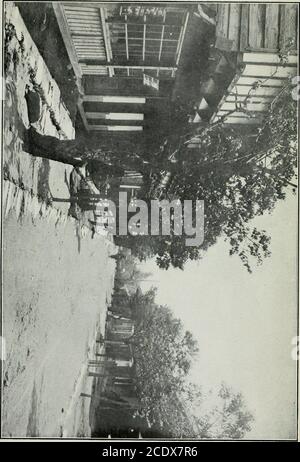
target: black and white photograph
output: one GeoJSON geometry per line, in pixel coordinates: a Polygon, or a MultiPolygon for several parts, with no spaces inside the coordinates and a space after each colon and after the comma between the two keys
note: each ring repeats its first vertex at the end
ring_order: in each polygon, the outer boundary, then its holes
{"type": "Polygon", "coordinates": [[[90,1],[2,1],[1,211],[2,298],[1,314],[1,439],[6,440],[178,441],[298,441],[298,361],[299,357],[298,256],[298,103],[300,95],[298,52],[299,7],[295,2],[207,2],[177,1],[94,2],[90,1]]]}

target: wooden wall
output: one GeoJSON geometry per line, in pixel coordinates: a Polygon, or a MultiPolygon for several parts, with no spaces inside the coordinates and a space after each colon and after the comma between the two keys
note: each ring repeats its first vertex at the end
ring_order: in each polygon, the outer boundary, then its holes
{"type": "Polygon", "coordinates": [[[298,58],[294,55],[289,56],[285,65],[281,64],[279,56],[275,53],[250,52],[241,54],[241,68],[229,86],[218,106],[217,110],[211,121],[218,121],[222,117],[227,116],[223,123],[234,124],[259,125],[273,100],[280,92],[287,80],[297,74],[297,64],[298,58]],[[243,110],[236,109],[240,104],[243,110]],[[248,112],[243,112],[245,108],[248,112]]]}
{"type": "Polygon", "coordinates": [[[298,18],[298,6],[296,3],[290,4],[237,4],[233,3],[231,4],[219,4],[217,12],[216,41],[216,47],[228,51],[247,51],[251,50],[260,51],[276,51],[288,46],[293,41],[293,49],[297,50],[298,18]]]}
{"type": "Polygon", "coordinates": [[[159,87],[159,91],[143,84],[143,78],[141,77],[133,78],[135,77],[107,77],[91,75],[85,75],[83,81],[84,91],[86,95],[92,94],[107,95],[134,96],[156,97],[170,97],[175,81],[170,79],[166,80],[160,78],[159,87]]]}

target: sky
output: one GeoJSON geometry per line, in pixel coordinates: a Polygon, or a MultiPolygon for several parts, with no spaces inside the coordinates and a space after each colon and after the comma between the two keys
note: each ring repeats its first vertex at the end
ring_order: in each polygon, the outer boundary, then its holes
{"type": "Polygon", "coordinates": [[[297,198],[291,194],[284,202],[279,202],[272,214],[257,218],[253,221],[253,225],[266,230],[271,237],[271,257],[265,260],[262,266],[254,268],[253,274],[249,274],[236,256],[229,257],[227,244],[221,239],[215,246],[211,247],[201,261],[187,263],[184,271],[174,269],[160,270],[152,260],[143,264],[142,269],[153,273],[148,282],[144,282],[142,288],[147,289],[152,285],[158,287],[157,302],[171,307],[177,317],[182,319],[186,328],[193,333],[199,344],[199,354],[192,368],[191,379],[206,389],[215,388],[223,381],[232,386],[234,390],[242,392],[249,409],[254,413],[255,421],[247,438],[260,439],[287,439],[296,437],[296,364],[291,355],[293,337],[297,335],[297,202],[297,198]]]}

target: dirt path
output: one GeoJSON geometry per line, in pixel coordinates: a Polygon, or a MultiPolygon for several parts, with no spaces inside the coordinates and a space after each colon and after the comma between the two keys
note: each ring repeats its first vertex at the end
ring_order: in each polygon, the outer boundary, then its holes
{"type": "Polygon", "coordinates": [[[110,297],[115,262],[109,258],[105,239],[83,239],[81,253],[79,253],[72,223],[59,227],[52,226],[43,219],[33,225],[31,219],[23,218],[22,222],[16,222],[13,212],[4,223],[4,289],[3,293],[4,321],[4,335],[6,342],[7,357],[4,366],[5,385],[4,389],[3,426],[4,436],[60,436],[63,427],[64,419],[82,367],[85,363],[89,345],[95,334],[96,327],[104,323],[106,308],[106,299],[110,297]]]}
{"type": "Polygon", "coordinates": [[[108,256],[115,251],[113,244],[104,237],[96,236],[93,240],[87,227],[79,227],[75,220],[67,216],[69,204],[62,204],[56,208],[45,205],[49,194],[60,197],[69,197],[68,181],[72,170],[71,166],[29,155],[23,149],[23,133],[29,126],[28,111],[25,96],[27,86],[41,95],[41,114],[35,125],[38,132],[64,139],[73,139],[75,134],[70,115],[61,99],[60,91],[27,30],[16,6],[11,2],[6,5],[6,24],[10,27],[6,43],[6,88],[4,120],[3,194],[3,334],[6,344],[6,357],[3,367],[4,380],[2,410],[2,436],[22,437],[27,436],[59,436],[77,432],[76,421],[80,423],[82,433],[88,432],[86,421],[82,420],[82,411],[87,415],[87,403],[79,402],[80,388],[85,381],[85,365],[97,330],[104,331],[107,303],[112,292],[115,262],[108,256]],[[31,78],[34,69],[34,86],[31,78]]]}

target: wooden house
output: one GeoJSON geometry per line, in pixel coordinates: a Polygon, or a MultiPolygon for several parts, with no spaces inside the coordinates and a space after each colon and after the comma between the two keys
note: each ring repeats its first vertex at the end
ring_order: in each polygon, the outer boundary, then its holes
{"type": "Polygon", "coordinates": [[[298,42],[297,38],[298,28],[298,3],[247,3],[243,4],[239,3],[218,4],[216,26],[216,47],[223,50],[233,52],[257,52],[278,53],[278,51],[292,44],[292,50],[296,51],[298,42]]]}
{"type": "MultiPolygon", "coordinates": [[[[297,74],[298,24],[298,6],[294,3],[224,3],[208,4],[204,18],[195,11],[196,6],[188,3],[91,3],[53,2],[53,6],[69,58],[74,70],[82,96],[78,106],[85,129],[93,134],[99,133],[101,137],[111,135],[123,142],[128,139],[150,143],[161,134],[165,134],[172,118],[172,99],[180,85],[181,95],[187,95],[190,89],[189,76],[197,71],[186,72],[189,67],[183,64],[189,55],[195,61],[192,48],[210,47],[210,58],[203,65],[201,77],[196,75],[194,80],[199,80],[195,115],[190,121],[197,123],[224,120],[224,123],[255,126],[260,124],[265,112],[288,78],[297,74]],[[211,30],[215,38],[214,46],[205,45],[202,36],[197,46],[190,38],[192,28],[192,36],[201,30],[203,36],[211,30]]],[[[140,180],[132,173],[121,183],[134,194],[140,187],[140,180]]],[[[188,147],[197,147],[197,141],[188,147]]]]}
{"type": "MultiPolygon", "coordinates": [[[[260,124],[271,103],[281,90],[288,80],[297,74],[298,64],[298,4],[259,4],[255,3],[247,4],[217,4],[215,27],[215,44],[211,56],[211,69],[206,81],[201,84],[202,93],[200,98],[198,112],[194,120],[197,124],[202,116],[207,118],[212,122],[222,121],[227,124],[256,126],[260,124]]],[[[189,146],[197,148],[197,140],[189,146]]]]}
{"type": "MultiPolygon", "coordinates": [[[[204,124],[219,122],[236,126],[239,131],[253,129],[260,125],[271,104],[289,80],[298,74],[298,5],[295,3],[249,4],[226,3],[216,4],[210,21],[211,28],[215,27],[215,43],[211,49],[205,78],[201,82],[200,91],[195,113],[191,118],[190,123],[204,124]]],[[[199,139],[195,137],[189,143],[188,148],[199,148],[199,139]]]]}
{"type": "Polygon", "coordinates": [[[189,6],[173,3],[154,4],[148,3],[91,3],[53,2],[53,6],[70,61],[73,67],[82,96],[79,109],[85,129],[91,132],[114,132],[114,134],[124,134],[129,132],[133,135],[141,134],[145,128],[157,125],[157,114],[168,110],[168,104],[176,76],[189,15],[189,6]]]}

